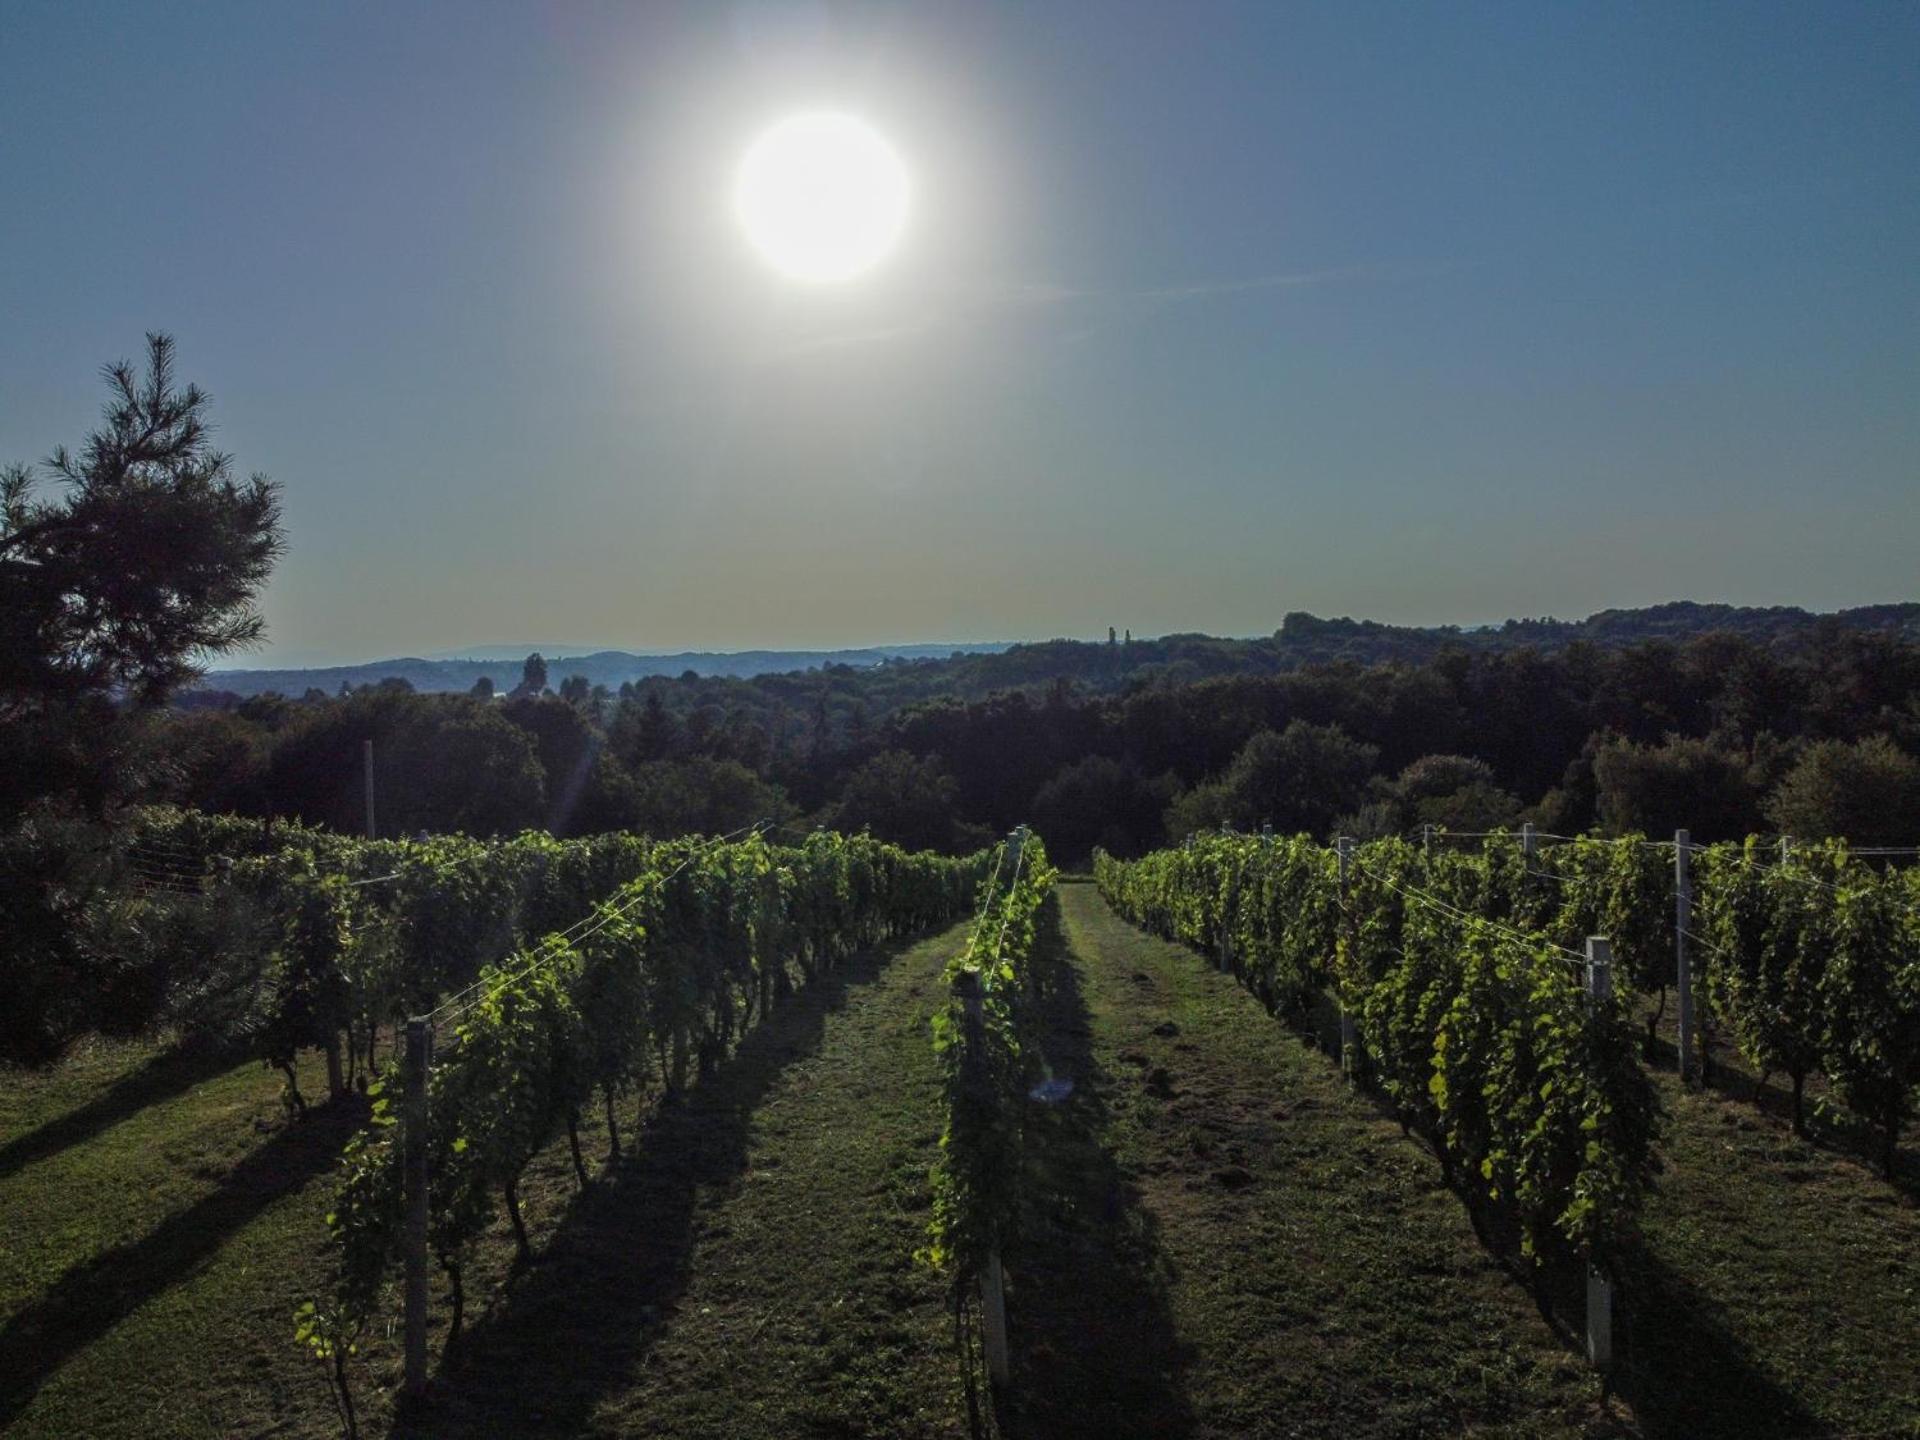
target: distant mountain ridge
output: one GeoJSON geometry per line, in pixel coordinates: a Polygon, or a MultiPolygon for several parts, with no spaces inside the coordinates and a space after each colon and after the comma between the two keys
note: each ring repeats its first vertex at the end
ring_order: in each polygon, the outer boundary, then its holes
{"type": "MultiPolygon", "coordinates": [[[[577,674],[608,688],[654,676],[678,676],[690,671],[698,675],[742,678],[838,665],[869,667],[899,660],[947,659],[957,655],[997,652],[1009,648],[1005,642],[948,644],[917,644],[820,651],[760,650],[733,652],[688,651],[664,654],[605,650],[585,654],[557,647],[557,653],[541,652],[549,664],[549,684],[556,688],[562,680],[577,674]]],[[[484,676],[501,692],[518,685],[529,649],[505,656],[506,647],[476,646],[479,656],[438,658],[404,657],[332,667],[221,670],[207,673],[198,688],[247,696],[270,692],[299,696],[312,687],[335,693],[343,683],[356,689],[399,678],[421,692],[468,691],[484,676]]]]}
{"type": "MultiPolygon", "coordinates": [[[[1578,621],[1538,618],[1511,619],[1498,625],[1414,627],[1291,612],[1272,636],[1235,639],[1183,633],[1114,643],[1063,639],[1036,643],[921,644],[826,651],[765,650],[644,655],[614,650],[550,660],[550,686],[576,674],[612,690],[629,681],[684,676],[744,680],[843,666],[873,673],[881,709],[942,693],[970,699],[1004,689],[1028,689],[1064,679],[1097,691],[1115,691],[1146,683],[1180,683],[1226,674],[1270,674],[1316,664],[1423,663],[1451,648],[1478,653],[1525,648],[1557,650],[1579,642],[1614,648],[1653,640],[1679,642],[1712,633],[1729,633],[1766,645],[1810,644],[1839,631],[1876,632],[1920,642],[1920,602],[1889,603],[1822,613],[1789,606],[1757,607],[1680,601],[1634,609],[1608,609],[1578,621]]],[[[271,691],[297,696],[312,687],[334,693],[343,682],[356,688],[398,677],[421,691],[465,691],[484,675],[501,691],[519,683],[524,655],[511,659],[395,659],[339,668],[220,671],[207,675],[201,688],[246,696],[271,691]]]]}

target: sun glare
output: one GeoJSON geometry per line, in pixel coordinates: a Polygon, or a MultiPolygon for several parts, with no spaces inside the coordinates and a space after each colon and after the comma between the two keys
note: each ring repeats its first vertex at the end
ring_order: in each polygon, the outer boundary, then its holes
{"type": "Polygon", "coordinates": [[[845,282],[871,269],[893,250],[906,222],[909,193],[907,173],[897,154],[872,127],[854,116],[837,113],[809,113],[785,119],[760,135],[742,158],[734,189],[735,208],[748,238],[778,270],[795,279],[822,284],[845,282]]]}

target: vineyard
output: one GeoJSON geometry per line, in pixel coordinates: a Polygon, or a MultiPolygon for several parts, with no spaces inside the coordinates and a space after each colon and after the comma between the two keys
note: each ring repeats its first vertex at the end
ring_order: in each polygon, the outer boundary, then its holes
{"type": "MultiPolygon", "coordinates": [[[[1472,851],[1396,840],[1323,847],[1303,837],[1206,835],[1132,863],[1096,856],[1096,883],[1117,911],[1158,934],[1213,954],[1274,1012],[1300,1018],[1322,993],[1338,1008],[1342,1066],[1432,1141],[1447,1175],[1476,1209],[1511,1226],[1539,1278],[1557,1256],[1589,1266],[1588,1352],[1602,1369],[1611,1366],[1611,1277],[1657,1171],[1661,1114],[1647,1067],[1669,991],[1681,986],[1684,1017],[1701,967],[1713,1017],[1762,1076],[1790,1075],[1794,1130],[1803,1130],[1805,1081],[1819,1071],[1837,1099],[1880,1128],[1883,1171],[1894,1179],[1900,1130],[1914,1103],[1920,1070],[1920,870],[1887,868],[1838,844],[1763,852],[1759,841],[1699,848],[1629,836],[1608,840],[1567,838],[1544,848],[1529,830],[1472,851]],[[1635,1039],[1634,1012],[1646,1015],[1644,1042],[1635,1039]],[[1687,964],[1689,944],[1705,965],[1687,964]]],[[[1694,1072],[1696,1043],[1683,1017],[1677,1061],[1683,1077],[1694,1072]]]]}
{"type": "MultiPolygon", "coordinates": [[[[71,1019],[102,1032],[158,1012],[178,1036],[278,1078],[279,1140],[303,1154],[277,1262],[251,1241],[244,1343],[270,1371],[289,1353],[319,1392],[285,1412],[297,1433],[770,1433],[826,1424],[864,1434],[1267,1433],[1239,1396],[1280,1384],[1301,1432],[1389,1434],[1477,1425],[1503,1433],[1701,1433],[1702,1406],[1743,1414],[1741,1433],[1827,1433],[1839,1417],[1920,1418],[1881,1381],[1910,1328],[1866,1321],[1914,1299],[1895,1235],[1915,1238],[1898,1145],[1920,1075],[1920,873],[1844,849],[1499,835],[1322,846],[1307,839],[1213,833],[1132,862],[1096,855],[1094,884],[1060,888],[1043,839],[1027,831],[958,859],[822,831],[657,841],[640,838],[366,841],[295,827],[154,809],[115,855],[122,898],[88,922],[125,957],[125,1008],[71,1019]],[[1710,1351],[1701,1396],[1674,1395],[1655,1348],[1721,1275],[1673,1290],[1674,1209],[1698,1175],[1717,1205],[1785,1205],[1778,1158],[1715,1160],[1697,1084],[1734,1068],[1787,1079],[1793,1129],[1844,1110],[1869,1131],[1892,1187],[1859,1172],[1830,1248],[1808,1236],[1806,1263],[1846,1276],[1847,1296],[1798,1283],[1832,1314],[1818,1359],[1783,1351],[1779,1381],[1710,1351]],[[1399,1336],[1362,1374],[1306,1334],[1342,1333],[1342,1315],[1399,1336]],[[1323,1073],[1270,1021],[1277,1014],[1335,1053],[1323,1073]],[[1807,1376],[1833,1369],[1837,1409],[1805,1408],[1807,1376]],[[1386,1116],[1438,1157],[1438,1192],[1422,1180],[1421,1149],[1378,1129],[1386,1116]],[[1375,1389],[1400,1370],[1428,1389],[1415,1405],[1375,1389]],[[862,1378],[847,1385],[811,1358],[822,1344],[862,1378]]],[[[37,1433],[118,1433],[57,1382],[118,1333],[125,1263],[159,1296],[175,1285],[150,1241],[102,1254],[0,1330],[1,1418],[37,1433]]],[[[58,1169],[80,1130],[0,1146],[0,1187],[58,1169]]],[[[1689,1246],[1730,1263],[1684,1208],[1689,1246]]],[[[1771,1288],[1793,1265],[1737,1261],[1771,1288]]]]}

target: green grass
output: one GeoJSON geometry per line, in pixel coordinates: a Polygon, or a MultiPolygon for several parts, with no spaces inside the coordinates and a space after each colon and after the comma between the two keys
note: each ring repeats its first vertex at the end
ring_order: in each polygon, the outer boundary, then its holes
{"type": "MultiPolygon", "coordinates": [[[[436,1404],[416,1427],[396,1422],[397,1336],[374,1334],[355,1368],[356,1399],[367,1435],[955,1436],[965,1428],[943,1283],[911,1257],[926,1235],[929,1172],[943,1118],[943,1088],[927,1025],[943,994],[942,966],[964,939],[958,928],[900,951],[860,956],[792,999],[675,1107],[637,1096],[621,1119],[627,1154],[580,1191],[562,1139],[534,1161],[521,1189],[537,1259],[518,1270],[504,1220],[488,1235],[468,1280],[467,1336],[441,1361],[445,1304],[435,1306],[436,1404]]],[[[292,1344],[292,1308],[329,1282],[324,1223],[338,1148],[362,1111],[353,1101],[298,1124],[282,1116],[278,1077],[256,1066],[222,1067],[149,1047],[92,1045],[44,1075],[9,1074],[0,1109],[0,1427],[20,1436],[328,1436],[339,1432],[321,1370],[292,1344]]],[[[607,1137],[596,1113],[582,1131],[589,1156],[604,1157],[607,1137]]],[[[310,1097],[321,1085],[316,1062],[300,1076],[310,1097]]]]}
{"type": "Polygon", "coordinates": [[[509,1282],[443,1374],[443,1397],[421,1436],[632,1435],[780,1440],[795,1436],[947,1437],[965,1433],[943,1284],[911,1256],[926,1238],[929,1172],[943,1120],[943,1082],[930,1044],[929,1021],[943,994],[942,968],[964,939],[958,928],[889,957],[865,956],[799,994],[679,1107],[660,1113],[622,1164],[576,1200],[561,1151],[529,1188],[547,1207],[539,1261],[509,1282]]]}
{"type": "Polygon", "coordinates": [[[0,1428],[19,1436],[202,1436],[255,1432],[287,1419],[296,1433],[327,1434],[322,1374],[291,1345],[293,1298],[324,1284],[323,1218],[333,1159],[353,1117],[349,1108],[295,1126],[282,1116],[280,1078],[255,1065],[226,1066],[145,1047],[94,1044],[49,1074],[9,1074],[0,1093],[0,1428]]]}
{"type": "Polygon", "coordinates": [[[1576,1434],[1599,1413],[1599,1386],[1540,1319],[1530,1300],[1485,1253],[1430,1158],[1346,1086],[1326,1060],[1277,1024],[1228,975],[1119,921],[1087,884],[1061,887],[1060,933],[1042,953],[1049,992],[1049,1059],[1077,1083],[1073,1097],[1037,1126],[1043,1214],[1010,1264],[1018,1398],[1009,1430],[1019,1435],[1408,1436],[1463,1432],[1536,1436],[1576,1434]]]}
{"type": "MultiPolygon", "coordinates": [[[[1225,1123],[1219,1108],[1255,1115],[1257,1094],[1280,1098],[1290,1125],[1259,1138],[1268,1157],[1285,1160],[1288,1209],[1330,1208],[1327,1220],[1293,1219],[1283,1250],[1313,1226],[1344,1228],[1298,1287],[1327,1305],[1328,1322],[1351,1343],[1358,1311],[1391,1326],[1393,1305],[1406,1302],[1421,1318],[1371,1359],[1442,1407],[1426,1423],[1405,1424],[1387,1407],[1324,1428],[1362,1436],[1473,1428],[1542,1435],[1573,1424],[1594,1433],[1684,1437],[1912,1436],[1920,1433],[1920,1214],[1908,1184],[1890,1184],[1870,1167],[1871,1138],[1842,1118],[1825,1118],[1806,1140],[1793,1135],[1778,1088],[1754,1097],[1754,1077],[1716,1050],[1717,1088],[1689,1094],[1666,1068],[1654,1073],[1667,1112],[1663,1173],[1645,1211],[1643,1244],[1626,1258],[1617,1309],[1615,1387],[1604,1408],[1573,1355],[1571,1327],[1550,1328],[1472,1239],[1459,1200],[1439,1188],[1438,1163],[1338,1079],[1335,1063],[1265,1013],[1200,956],[1123,925],[1086,886],[1062,891],[1066,924],[1092,1009],[1097,1061],[1106,1035],[1108,1069],[1165,1067],[1177,1093],[1199,1054],[1141,1029],[1164,1015],[1189,1039],[1203,1026],[1209,1065],[1190,1086],[1205,1097],[1200,1140],[1225,1123]],[[1487,1339],[1506,1325],[1498,1349],[1523,1363],[1506,1374],[1483,1369],[1471,1339],[1456,1350],[1457,1382],[1435,1368],[1453,1343],[1436,1319],[1467,1295],[1487,1339]],[[1413,1241],[1415,1218],[1441,1266],[1428,1271],[1393,1256],[1413,1241]],[[1371,1277],[1359,1288],[1328,1294],[1335,1270],[1355,1264],[1371,1277]],[[1241,1081],[1229,1085],[1208,1074],[1223,1051],[1240,1054],[1241,1081]],[[1407,1209],[1408,1182],[1430,1202],[1407,1209]],[[1272,1066],[1268,1080],[1245,1083],[1261,1062],[1272,1066]],[[1572,1371],[1542,1355],[1558,1344],[1572,1371]],[[1396,1292],[1392,1274],[1424,1277],[1396,1292]],[[1455,1244],[1440,1241],[1451,1211],[1455,1244]]],[[[1222,1295],[1253,1291],[1294,1259],[1247,1255],[1237,1277],[1197,1234],[1192,1257],[1174,1261],[1193,1297],[1172,1286],[1176,1319],[1203,1357],[1246,1348],[1236,1334],[1292,1324],[1285,1312],[1248,1328],[1222,1295]]],[[[1165,1117],[1183,1106],[1126,1094],[1106,1127],[1118,1155],[1148,1169],[1179,1160],[1165,1117]]],[[[1180,1229],[1207,1229],[1200,1212],[1175,1225],[1183,1196],[1160,1187],[1169,1209],[1156,1228],[1171,1253],[1180,1229]]],[[[1250,1412],[1212,1424],[1201,1401],[1197,1433],[1266,1433],[1250,1412]]],[[[1318,1433],[1320,1403],[1309,1393],[1300,1411],[1270,1433],[1318,1433]]],[[[1189,1374],[1188,1393],[1198,1398],[1241,1387],[1189,1374]]],[[[1291,1354],[1295,1374],[1312,1371],[1311,1355],[1291,1354]]],[[[1323,1398],[1353,1382],[1325,1379],[1323,1398]]]]}
{"type": "MultiPolygon", "coordinates": [[[[1673,1436],[1915,1435],[1920,1428],[1920,1216],[1908,1192],[1874,1176],[1840,1123],[1794,1138],[1773,1095],[1686,1094],[1659,1074],[1671,1115],[1667,1163],[1621,1292],[1618,1385],[1605,1397],[1568,1331],[1543,1320],[1525,1287],[1483,1247],[1429,1152],[1341,1079],[1334,1064],[1199,956],[1124,925],[1083,884],[1067,884],[1041,938],[1042,1059],[1075,1088],[1064,1104],[1029,1106],[1032,1206],[1007,1256],[1015,1383],[999,1418],[1006,1436],[1673,1436]]],[[[580,1191],[562,1140],[536,1160],[522,1189],[537,1259],[520,1270],[502,1222],[469,1275],[468,1335],[442,1362],[444,1306],[435,1308],[436,1403],[421,1423],[396,1423],[397,1337],[375,1334],[354,1373],[369,1436],[955,1437],[965,1433],[965,1407],[941,1282],[910,1258],[923,1238],[943,1093],[927,1030],[960,930],[858,961],[794,998],[677,1107],[634,1096],[620,1118],[628,1153],[610,1165],[597,1115],[583,1133],[595,1181],[580,1191]]],[[[0,1430],[31,1437],[329,1436],[338,1433],[321,1370],[292,1345],[291,1309],[328,1282],[324,1224],[334,1155],[356,1109],[289,1124],[270,1071],[102,1043],[42,1075],[9,1074],[0,1086],[0,1430]]]]}

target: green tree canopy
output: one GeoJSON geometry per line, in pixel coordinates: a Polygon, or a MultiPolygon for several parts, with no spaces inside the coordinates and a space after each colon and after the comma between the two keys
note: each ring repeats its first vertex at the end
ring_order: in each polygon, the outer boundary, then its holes
{"type": "Polygon", "coordinates": [[[1813,743],[1766,800],[1765,816],[1781,833],[1810,838],[1840,837],[1861,845],[1908,845],[1920,828],[1920,761],[1881,735],[1850,744],[1831,740],[1813,743]]]}
{"type": "Polygon", "coordinates": [[[102,424],[75,453],[60,445],[39,468],[17,464],[0,471],[0,802],[1,815],[48,795],[72,795],[97,814],[137,781],[137,729],[148,713],[198,672],[205,659],[257,642],[264,629],[255,601],[283,547],[278,489],[262,475],[236,481],[231,458],[210,444],[205,392],[175,385],[173,340],[150,333],[144,376],[125,360],[105,368],[110,393],[102,424]],[[42,469],[64,492],[41,498],[42,469]]]}

